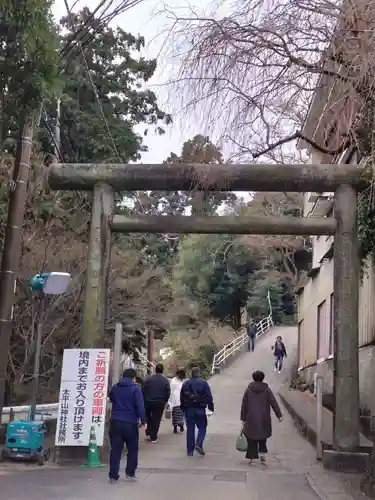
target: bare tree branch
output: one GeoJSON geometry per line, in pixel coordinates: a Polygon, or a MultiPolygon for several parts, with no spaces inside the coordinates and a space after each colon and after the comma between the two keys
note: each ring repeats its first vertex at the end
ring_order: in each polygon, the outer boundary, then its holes
{"type": "Polygon", "coordinates": [[[237,149],[233,156],[240,157],[248,154],[256,158],[265,155],[277,162],[293,154],[291,141],[299,137],[323,153],[331,156],[344,150],[349,142],[363,148],[363,130],[369,127],[371,119],[367,112],[372,106],[375,77],[375,1],[293,0],[277,2],[254,0],[232,4],[223,0],[213,14],[189,10],[187,15],[169,12],[174,28],[170,39],[172,53],[182,59],[182,66],[171,81],[174,94],[180,95],[184,108],[198,112],[206,128],[216,131],[222,141],[229,138],[237,149]],[[306,124],[306,116],[311,110],[313,96],[314,117],[306,124]]]}
{"type": "Polygon", "coordinates": [[[350,142],[348,141],[338,148],[334,150],[329,149],[325,148],[314,141],[304,134],[297,130],[295,133],[280,140],[274,143],[269,144],[267,148],[252,155],[254,159],[256,159],[268,153],[272,150],[288,142],[298,139],[302,139],[315,149],[323,153],[328,154],[333,156],[342,153],[349,146],[350,142]]]}

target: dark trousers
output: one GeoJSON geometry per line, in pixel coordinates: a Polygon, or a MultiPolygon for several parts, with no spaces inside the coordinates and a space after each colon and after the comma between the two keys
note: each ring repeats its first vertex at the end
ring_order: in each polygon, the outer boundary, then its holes
{"type": "Polygon", "coordinates": [[[248,337],[248,349],[249,353],[251,351],[249,350],[254,351],[255,347],[255,337],[248,337]]]}
{"type": "Polygon", "coordinates": [[[248,448],[246,455],[246,458],[251,460],[254,459],[258,459],[259,457],[259,453],[263,454],[268,452],[266,444],[267,439],[263,440],[254,440],[247,438],[248,448]]]}
{"type": "Polygon", "coordinates": [[[158,436],[159,429],[165,406],[165,402],[146,402],[145,407],[146,405],[146,415],[147,425],[146,434],[152,441],[156,441],[158,436]]]}
{"type": "Polygon", "coordinates": [[[284,356],[280,354],[275,356],[275,368],[279,371],[283,370],[282,369],[284,356]]]}
{"type": "Polygon", "coordinates": [[[118,421],[111,421],[109,434],[111,447],[110,460],[110,465],[109,478],[117,480],[119,477],[119,471],[122,453],[125,443],[127,450],[127,463],[125,472],[127,476],[134,477],[138,464],[139,434],[139,429],[138,424],[118,421]]]}
{"type": "Polygon", "coordinates": [[[206,436],[207,428],[207,417],[206,412],[204,408],[188,408],[185,412],[187,432],[186,434],[187,440],[187,453],[193,453],[196,445],[202,447],[206,436]],[[197,438],[195,435],[195,431],[196,427],[198,430],[197,438]]]}

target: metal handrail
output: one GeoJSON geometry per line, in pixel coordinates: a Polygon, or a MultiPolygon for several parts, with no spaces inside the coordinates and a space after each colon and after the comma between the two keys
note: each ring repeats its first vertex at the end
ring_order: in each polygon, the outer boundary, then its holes
{"type": "MultiPolygon", "coordinates": [[[[0,419],[0,423],[7,423],[13,418],[16,420],[26,419],[29,417],[30,409],[30,405],[22,405],[24,406],[19,406],[3,407],[2,414],[0,419]]],[[[45,420],[53,419],[57,418],[58,407],[58,403],[53,403],[51,404],[43,404],[37,405],[36,410],[38,414],[42,414],[45,420]]],[[[138,350],[139,357],[141,362],[146,368],[151,367],[153,371],[155,368],[155,364],[146,358],[147,357],[138,350]]]]}
{"type": "MultiPolygon", "coordinates": [[[[245,345],[248,341],[248,335],[246,330],[243,333],[236,337],[219,351],[214,355],[211,370],[211,374],[215,374],[220,365],[224,363],[226,359],[234,354],[245,345]]],[[[272,316],[270,315],[260,320],[256,325],[257,330],[256,334],[256,338],[260,336],[264,333],[268,331],[273,327],[273,323],[272,316]]]]}
{"type": "Polygon", "coordinates": [[[155,369],[155,365],[152,361],[148,360],[147,356],[146,356],[141,352],[138,349],[138,354],[140,361],[141,359],[142,364],[144,364],[146,368],[152,367],[150,368],[155,369]]]}

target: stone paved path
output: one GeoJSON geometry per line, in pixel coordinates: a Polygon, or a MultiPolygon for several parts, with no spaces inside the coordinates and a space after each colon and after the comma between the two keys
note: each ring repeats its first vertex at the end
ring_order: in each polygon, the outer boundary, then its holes
{"type": "MultiPolygon", "coordinates": [[[[319,498],[331,500],[351,500],[360,495],[355,494],[359,478],[353,475],[345,477],[324,471],[315,459],[315,451],[308,442],[299,435],[286,412],[283,423],[273,422],[273,436],[269,443],[268,467],[257,464],[249,468],[243,455],[235,451],[235,440],[240,427],[239,419],[240,405],[243,392],[251,378],[252,371],[257,368],[265,371],[267,379],[275,393],[286,376],[272,373],[271,345],[276,335],[281,334],[286,342],[287,348],[291,353],[296,344],[297,333],[295,328],[279,328],[259,339],[254,353],[246,353],[233,364],[210,381],[215,400],[216,412],[209,420],[209,432],[206,444],[207,457],[186,457],[184,435],[172,435],[169,421],[163,422],[159,444],[142,444],[138,484],[130,484],[123,481],[115,485],[107,484],[107,469],[90,470],[46,468],[42,470],[27,469],[17,472],[0,474],[0,484],[1,498],[16,500],[50,500],[100,500],[105,499],[118,500],[126,498],[133,500],[164,500],[174,497],[180,500],[190,500],[194,498],[218,500],[315,500],[319,498]]],[[[291,361],[286,362],[286,374],[291,361]]]]}

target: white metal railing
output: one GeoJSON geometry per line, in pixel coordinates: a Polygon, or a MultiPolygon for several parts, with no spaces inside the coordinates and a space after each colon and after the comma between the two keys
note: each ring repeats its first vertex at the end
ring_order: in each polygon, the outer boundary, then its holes
{"type": "MultiPolygon", "coordinates": [[[[2,414],[1,423],[8,423],[11,419],[18,420],[23,420],[29,418],[30,410],[30,405],[21,406],[3,407],[2,414]]],[[[36,418],[40,417],[40,418],[44,420],[57,419],[58,403],[54,403],[52,404],[45,404],[37,405],[36,410],[36,418]]]]}
{"type": "Polygon", "coordinates": [[[155,365],[152,361],[148,360],[147,356],[146,356],[141,352],[138,349],[138,355],[141,362],[145,367],[147,370],[147,368],[151,368],[154,372],[155,366],[155,365]]]}
{"type": "MultiPolygon", "coordinates": [[[[233,355],[245,345],[248,341],[248,335],[246,329],[243,333],[236,337],[219,351],[214,355],[212,365],[211,373],[215,374],[220,365],[224,363],[226,359],[233,355]]],[[[256,325],[257,330],[256,337],[258,337],[272,328],[273,324],[272,316],[270,315],[260,320],[256,325]]]]}
{"type": "MultiPolygon", "coordinates": [[[[7,423],[11,420],[21,420],[28,419],[30,414],[30,405],[25,405],[23,406],[19,406],[3,407],[1,419],[1,423],[7,423]]],[[[37,405],[36,410],[36,417],[45,420],[57,419],[58,409],[58,403],[52,403],[50,404],[43,404],[37,405]]],[[[155,364],[147,359],[147,357],[139,351],[138,352],[141,363],[147,368],[150,367],[154,370],[155,364]]]]}

